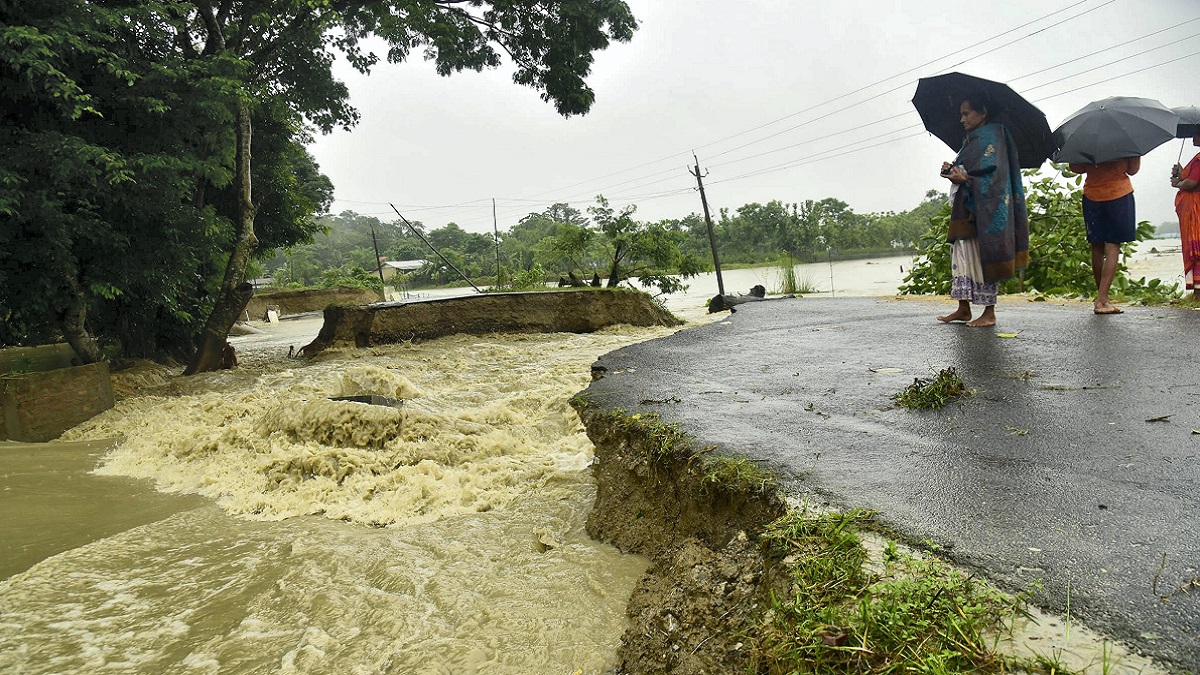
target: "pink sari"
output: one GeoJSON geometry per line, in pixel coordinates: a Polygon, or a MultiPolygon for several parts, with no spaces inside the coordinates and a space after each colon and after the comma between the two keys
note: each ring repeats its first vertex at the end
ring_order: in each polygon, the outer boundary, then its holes
{"type": "MultiPolygon", "coordinates": [[[[1200,192],[1178,190],[1175,200],[1175,204],[1180,226],[1185,285],[1187,290],[1193,290],[1200,287],[1200,192]]],[[[1181,172],[1183,178],[1200,181],[1200,154],[1197,154],[1181,172]]]]}

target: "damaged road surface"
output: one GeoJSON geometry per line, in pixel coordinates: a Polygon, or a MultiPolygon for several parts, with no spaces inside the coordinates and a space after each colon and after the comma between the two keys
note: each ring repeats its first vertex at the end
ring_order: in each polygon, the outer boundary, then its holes
{"type": "Polygon", "coordinates": [[[596,363],[597,379],[584,394],[592,406],[631,415],[653,413],[719,454],[741,455],[781,474],[788,493],[843,510],[867,508],[910,541],[929,546],[1010,591],[1033,590],[1034,602],[1053,612],[1071,615],[1184,673],[1200,670],[1200,372],[1197,365],[1200,312],[1169,308],[1129,308],[1120,316],[1096,316],[1084,305],[1066,307],[1006,297],[998,308],[999,325],[990,329],[941,324],[933,318],[946,307],[926,300],[883,300],[855,298],[751,303],[729,319],[609,353],[596,363]],[[892,397],[909,384],[953,367],[971,393],[935,412],[896,407],[892,397]]]}

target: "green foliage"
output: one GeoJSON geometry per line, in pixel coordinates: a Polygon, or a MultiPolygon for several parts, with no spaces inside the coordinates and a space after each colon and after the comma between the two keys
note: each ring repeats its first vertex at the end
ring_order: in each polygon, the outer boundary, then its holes
{"type": "Polygon", "coordinates": [[[539,265],[535,264],[530,270],[520,270],[511,274],[509,281],[506,285],[501,287],[500,290],[523,291],[542,290],[546,288],[546,284],[547,274],[546,270],[539,265]]]}
{"type": "MultiPolygon", "coordinates": [[[[838,256],[869,254],[884,254],[911,248],[928,225],[928,219],[939,207],[945,196],[935,191],[929,191],[920,205],[909,211],[898,213],[860,214],[853,211],[845,202],[832,198],[788,204],[775,200],[765,204],[751,203],[738,208],[734,214],[722,209],[716,229],[718,242],[723,262],[747,264],[773,260],[780,250],[801,261],[824,259],[833,252],[838,256]]],[[[689,230],[689,236],[698,239],[706,236],[702,222],[689,230]]]]}
{"type": "MultiPolygon", "coordinates": [[[[243,279],[251,253],[263,258],[310,242],[323,226],[311,217],[327,209],[333,190],[303,147],[313,131],[353,126],[358,117],[332,67],[339,54],[364,73],[379,61],[372,48],[385,44],[389,61],[402,62],[418,47],[442,74],[499,66],[501,52],[512,57],[516,83],[535,88],[565,116],[586,113],[594,97],[583,78],[589,74],[594,52],[614,41],[629,41],[638,24],[621,0],[592,0],[414,3],[402,0],[345,3],[285,0],[245,0],[237,3],[68,0],[0,1],[0,213],[0,345],[53,341],[66,332],[86,341],[86,330],[132,355],[186,354],[200,326],[216,331],[229,307],[217,307],[218,290],[243,279]],[[252,135],[251,204],[246,205],[234,183],[236,140],[252,135]],[[252,132],[235,124],[238,111],[249,107],[252,132]]],[[[375,252],[363,245],[340,261],[320,261],[314,253],[268,267],[287,268],[289,283],[315,283],[323,270],[376,269],[375,252]]],[[[498,263],[483,264],[482,251],[492,240],[472,235],[445,245],[470,274],[494,273],[498,263]]]]}
{"type": "Polygon", "coordinates": [[[599,245],[604,252],[607,284],[611,289],[627,279],[636,278],[642,287],[656,289],[663,294],[678,292],[686,287],[681,280],[696,276],[705,269],[705,263],[696,256],[684,253],[682,245],[684,234],[665,223],[646,223],[633,220],[634,206],[629,206],[619,211],[612,208],[603,196],[598,196],[596,205],[589,208],[593,223],[600,236],[599,245]]]}
{"type": "Polygon", "coordinates": [[[939,410],[952,400],[970,394],[965,384],[954,368],[948,368],[940,371],[932,378],[915,378],[913,383],[892,397],[897,404],[903,407],[922,410],[939,410]]]}
{"type": "Polygon", "coordinates": [[[935,294],[948,295],[951,290],[951,243],[946,240],[951,210],[949,203],[945,203],[939,211],[930,218],[930,227],[920,238],[917,244],[917,257],[898,289],[901,294],[935,294]]]}
{"type": "Polygon", "coordinates": [[[381,292],[383,284],[376,272],[366,270],[360,267],[350,267],[322,271],[317,286],[321,288],[351,288],[381,292]]]}
{"type": "MultiPolygon", "coordinates": [[[[1001,292],[1035,291],[1049,295],[1092,297],[1096,290],[1091,264],[1091,254],[1082,215],[1081,176],[1072,173],[1062,165],[1054,165],[1054,173],[1043,175],[1035,170],[1024,172],[1027,181],[1026,198],[1030,224],[1030,262],[1022,277],[1001,283],[1001,292]]],[[[951,286],[950,261],[950,243],[945,240],[949,217],[949,205],[945,204],[930,220],[930,228],[920,237],[916,260],[899,289],[903,294],[948,294],[951,286]]],[[[1133,251],[1132,242],[1122,245],[1122,257],[1110,293],[1115,298],[1150,303],[1166,302],[1178,294],[1177,285],[1164,285],[1158,280],[1130,279],[1124,261],[1133,251]]],[[[1137,225],[1137,241],[1154,238],[1154,228],[1144,220],[1137,225]]]]}
{"type": "Polygon", "coordinates": [[[809,515],[793,511],[776,522],[762,537],[768,555],[790,573],[790,592],[783,596],[773,595],[770,610],[750,639],[753,673],[933,673],[998,672],[1009,663],[995,652],[987,635],[1002,627],[1005,619],[1020,610],[1021,599],[1013,599],[936,559],[921,559],[899,552],[894,545],[884,550],[881,573],[868,572],[866,564],[870,557],[861,542],[862,531],[871,526],[868,513],[809,515]]]}
{"type": "Polygon", "coordinates": [[[778,288],[778,292],[784,294],[796,294],[801,292],[799,289],[800,285],[796,273],[796,260],[786,253],[781,254],[777,264],[780,276],[780,284],[778,288]]]}

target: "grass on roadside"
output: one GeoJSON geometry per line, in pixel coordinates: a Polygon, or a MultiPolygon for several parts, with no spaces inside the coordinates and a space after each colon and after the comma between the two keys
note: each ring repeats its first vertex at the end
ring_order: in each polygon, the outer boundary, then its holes
{"type": "Polygon", "coordinates": [[[881,564],[869,565],[870,555],[859,536],[870,524],[870,515],[863,512],[810,515],[798,510],[780,519],[763,535],[768,557],[784,566],[791,588],[783,595],[772,593],[771,604],[754,635],[749,637],[754,673],[936,673],[1001,672],[1024,668],[995,651],[995,634],[1015,612],[1022,611],[1023,599],[1010,597],[944,562],[907,555],[890,543],[883,548],[881,564]]]}

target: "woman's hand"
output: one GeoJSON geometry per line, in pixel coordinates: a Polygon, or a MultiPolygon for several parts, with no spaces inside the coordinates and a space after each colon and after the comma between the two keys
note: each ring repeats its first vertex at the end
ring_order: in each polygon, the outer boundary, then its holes
{"type": "Polygon", "coordinates": [[[943,174],[947,179],[956,184],[964,184],[970,181],[970,177],[963,167],[959,166],[952,166],[948,172],[943,174]]]}

